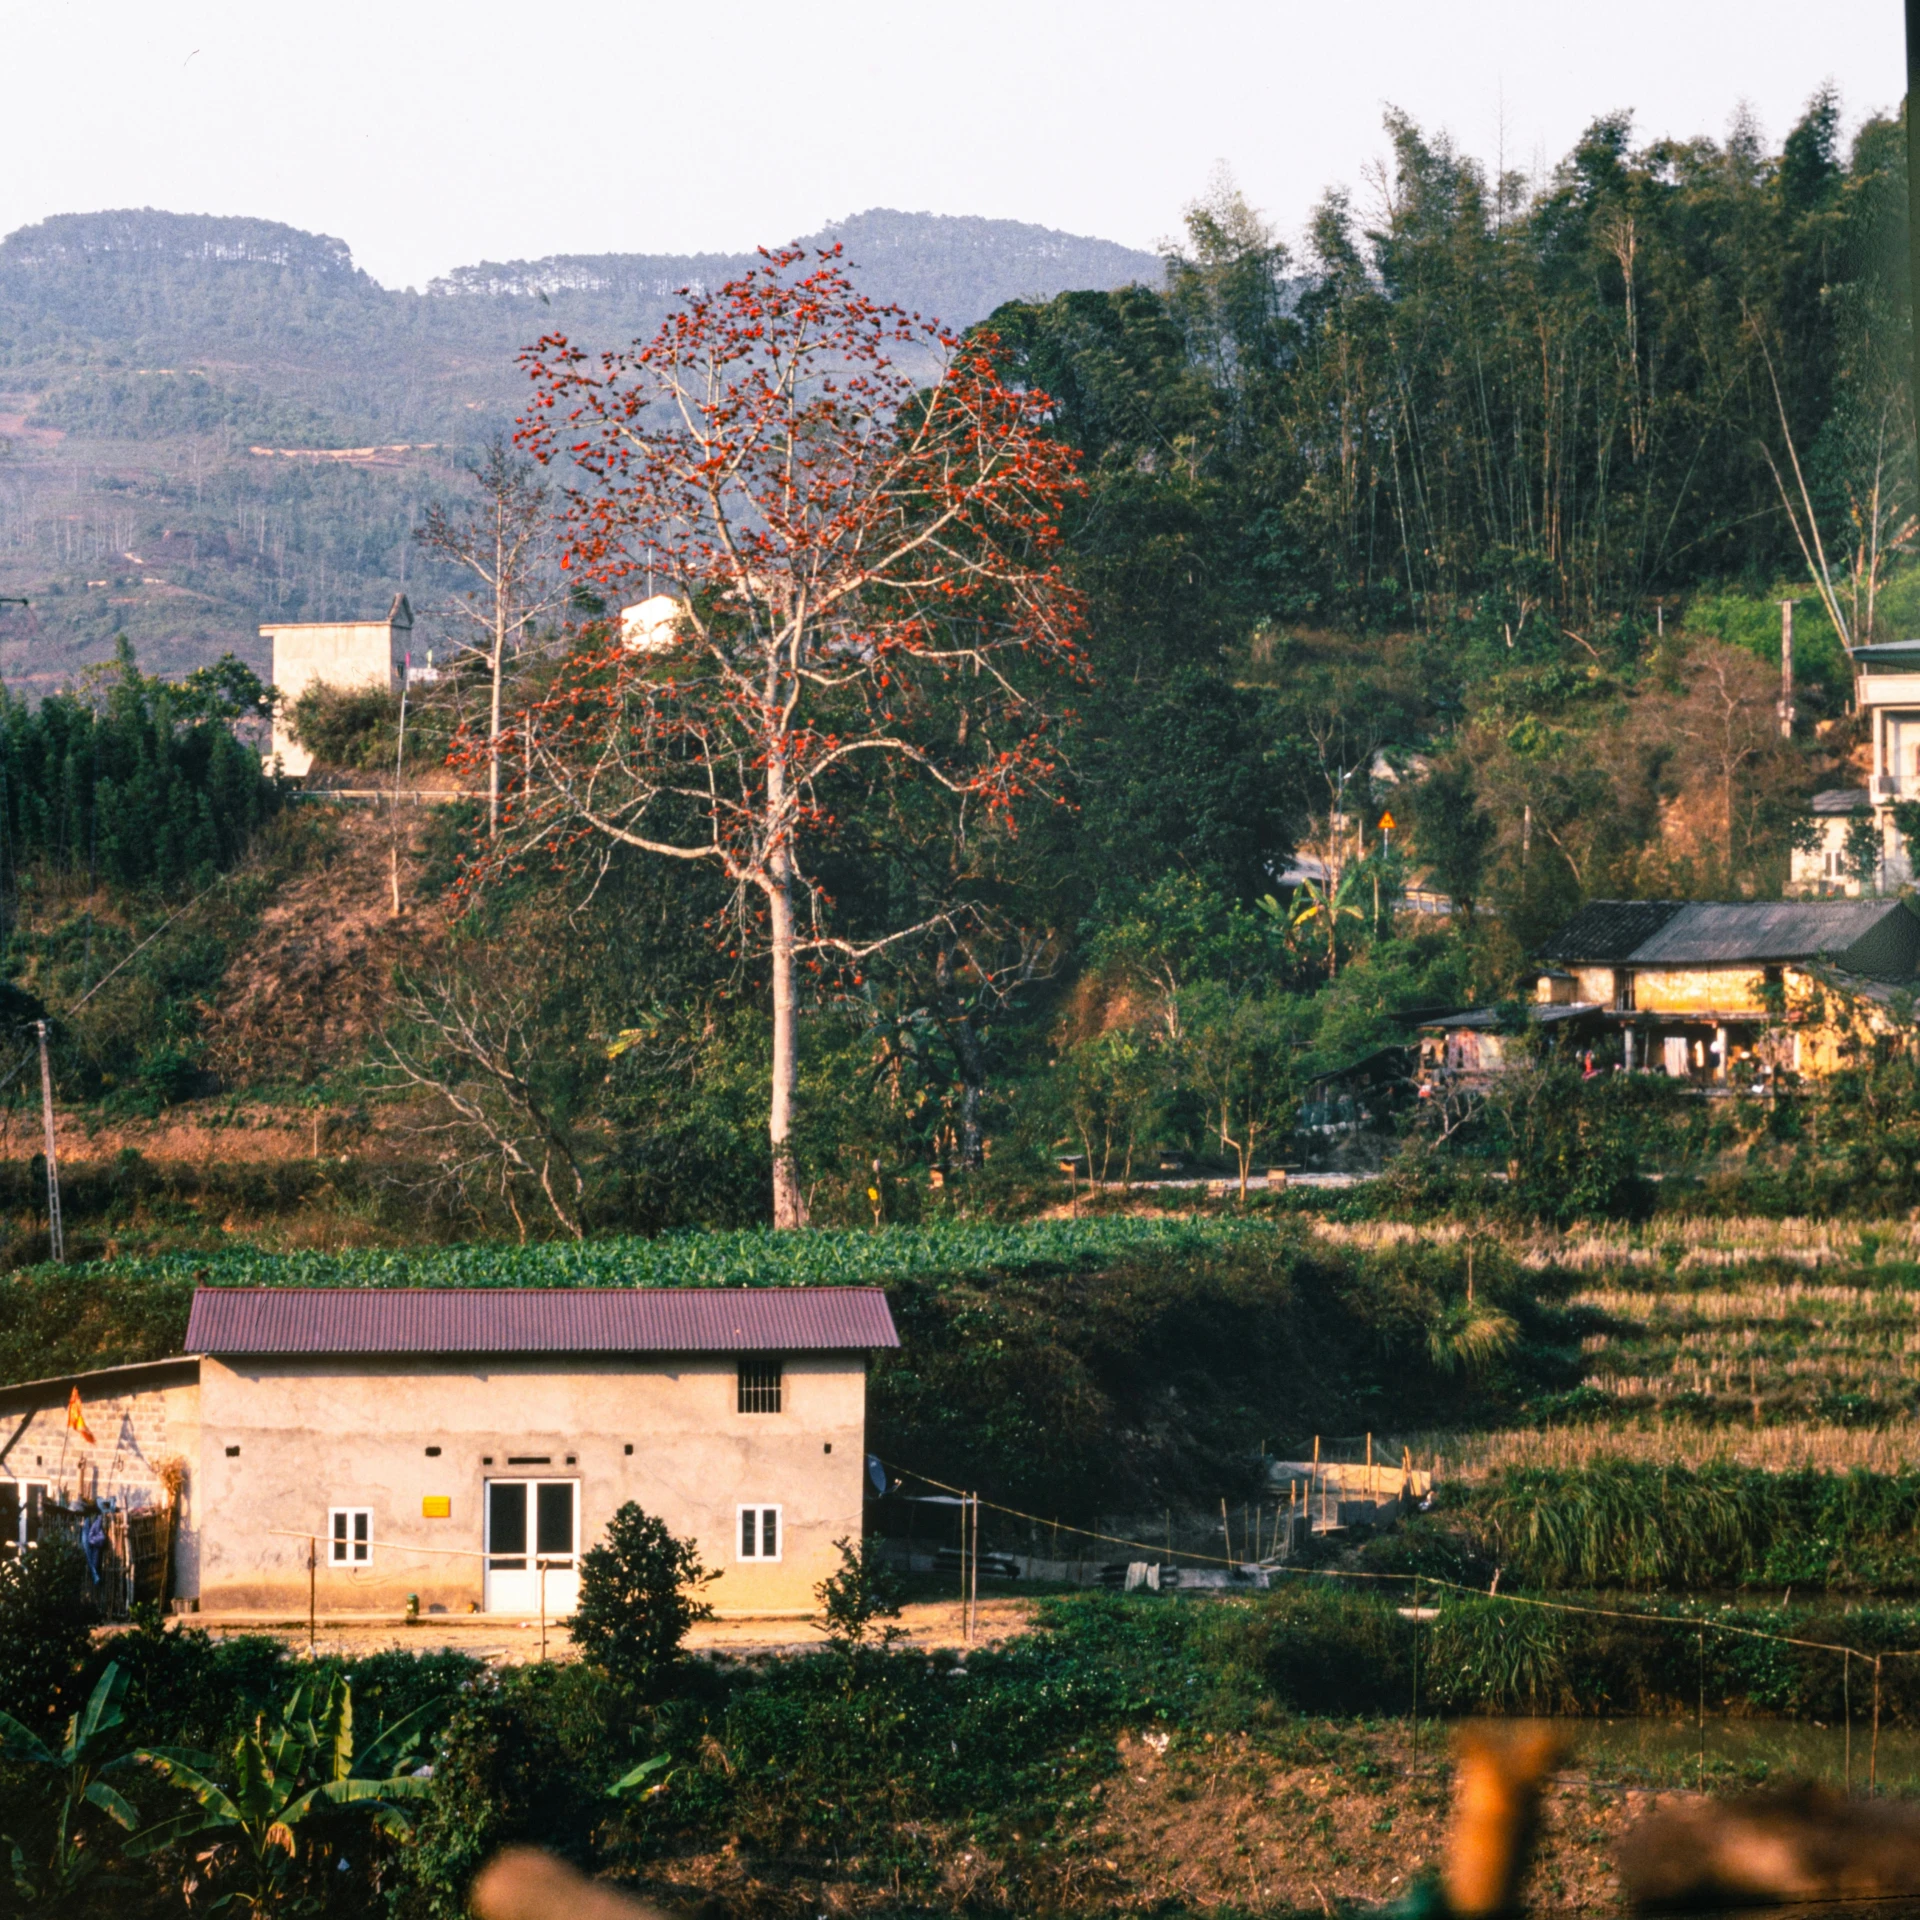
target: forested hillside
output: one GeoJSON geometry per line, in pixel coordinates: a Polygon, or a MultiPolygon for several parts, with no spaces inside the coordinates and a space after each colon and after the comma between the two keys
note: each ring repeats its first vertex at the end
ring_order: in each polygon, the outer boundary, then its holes
{"type": "MultiPolygon", "coordinates": [[[[0,672],[11,685],[48,689],[129,634],[149,665],[185,672],[231,650],[267,669],[255,629],[263,620],[347,617],[384,609],[398,587],[446,585],[429,567],[423,583],[407,535],[428,501],[454,488],[461,460],[512,421],[525,396],[517,352],[555,326],[621,342],[652,331],[678,291],[740,272],[752,255],[564,257],[462,268],[423,292],[383,288],[354,266],[346,243],[274,223],[140,211],[60,216],[0,239],[0,595],[31,597],[30,612],[0,606],[0,672]]],[[[840,245],[875,294],[967,325],[1007,298],[1158,277],[1155,257],[1021,223],[872,211],[809,236],[809,246],[840,245]]]]}
{"type": "Polygon", "coordinates": [[[1750,133],[1635,148],[1625,117],[1602,119],[1544,181],[1494,180],[1440,137],[1394,118],[1387,204],[1364,213],[1343,190],[1318,205],[1297,258],[1230,192],[1196,207],[1163,287],[1069,294],[995,315],[1020,370],[1057,398],[1059,430],[1084,450],[1091,487],[1071,535],[1106,667],[1084,770],[1129,795],[1143,861],[1171,857],[1245,888],[1262,809],[1288,793],[1292,832],[1329,810],[1326,768],[1446,747],[1440,778],[1426,789],[1420,848],[1444,889],[1466,903],[1494,891],[1524,941],[1586,894],[1778,890],[1800,800],[1847,762],[1849,679],[1839,643],[1911,632],[1920,581],[1897,570],[1913,512],[1904,143],[1898,125],[1874,120],[1842,151],[1836,102],[1820,94],[1776,154],[1750,133]],[[1773,736],[1781,597],[1795,597],[1800,737],[1790,749],[1773,736]],[[1193,743],[1193,777],[1104,748],[1132,714],[1172,701],[1147,738],[1193,743]],[[1234,729],[1266,698],[1291,717],[1253,729],[1287,774],[1231,789],[1234,729]],[[1239,690],[1219,720],[1197,713],[1229,680],[1239,690]]]}

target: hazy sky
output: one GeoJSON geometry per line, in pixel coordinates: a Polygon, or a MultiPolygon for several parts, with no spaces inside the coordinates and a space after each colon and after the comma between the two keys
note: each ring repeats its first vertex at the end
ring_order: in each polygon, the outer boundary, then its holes
{"type": "Polygon", "coordinates": [[[1391,102],[1489,160],[1550,165],[1595,114],[1631,107],[1640,134],[1721,132],[1741,100],[1776,140],[1822,80],[1838,85],[1850,120],[1897,103],[1902,89],[1901,9],[1895,0],[1366,0],[1154,0],[969,0],[967,5],[579,0],[536,7],[497,0],[0,1],[0,233],[58,212],[134,205],[269,217],[341,237],[382,282],[416,285],[458,263],[569,251],[734,249],[788,237],[869,205],[1013,217],[1147,247],[1170,231],[1219,159],[1286,233],[1330,182],[1356,183],[1381,150],[1380,111],[1391,102]]]}

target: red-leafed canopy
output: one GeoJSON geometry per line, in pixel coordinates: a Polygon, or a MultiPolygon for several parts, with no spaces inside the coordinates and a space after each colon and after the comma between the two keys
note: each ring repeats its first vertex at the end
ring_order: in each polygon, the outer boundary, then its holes
{"type": "Polygon", "coordinates": [[[536,391],[521,437],[543,462],[571,465],[568,566],[627,597],[671,595],[678,611],[663,622],[655,608],[636,634],[592,633],[548,697],[523,717],[515,749],[524,777],[491,862],[505,868],[528,853],[610,841],[723,872],[770,953],[775,1028],[771,1110],[776,1223],[799,1224],[803,1212],[789,1145],[795,1075],[796,960],[831,953],[850,963],[927,925],[838,928],[809,870],[809,843],[830,826],[844,794],[883,773],[935,795],[960,818],[1002,818],[1054,784],[1050,687],[1081,671],[1081,604],[1060,569],[1058,517],[1076,482],[1072,451],[1047,434],[1048,397],[1004,382],[990,335],[964,338],[858,293],[835,256],[787,251],[713,292],[694,292],[646,345],[593,357],[560,336],[544,340],[526,356],[536,391]]]}

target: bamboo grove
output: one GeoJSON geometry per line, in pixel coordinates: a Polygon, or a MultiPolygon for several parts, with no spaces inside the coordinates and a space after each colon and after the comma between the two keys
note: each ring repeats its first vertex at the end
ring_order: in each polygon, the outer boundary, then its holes
{"type": "Polygon", "coordinates": [[[1537,621],[1581,629],[1715,580],[1802,566],[1793,526],[1820,517],[1836,578],[1893,522],[1889,486],[1909,486],[1904,143],[1898,122],[1870,119],[1843,151],[1838,100],[1822,90],[1776,152],[1743,120],[1725,137],[1634,143],[1628,114],[1600,118],[1544,180],[1483,165],[1397,113],[1388,117],[1389,159],[1365,192],[1331,191],[1313,212],[1296,258],[1223,180],[1190,212],[1184,244],[1169,248],[1166,290],[1073,295],[996,318],[1106,483],[1090,509],[1095,540],[1136,589],[1166,550],[1129,551],[1140,500],[1174,479],[1194,520],[1227,519],[1197,598],[1228,592],[1240,617],[1431,625],[1476,596],[1495,604],[1509,648],[1537,621]]]}

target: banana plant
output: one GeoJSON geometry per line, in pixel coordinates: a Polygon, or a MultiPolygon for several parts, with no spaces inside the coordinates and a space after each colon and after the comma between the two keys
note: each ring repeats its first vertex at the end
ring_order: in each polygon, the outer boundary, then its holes
{"type": "Polygon", "coordinates": [[[135,1757],[115,1737],[125,1721],[122,1706],[128,1678],[116,1662],[101,1674],[85,1705],[68,1719],[61,1743],[55,1748],[11,1715],[0,1711],[0,1761],[46,1770],[58,1777],[51,1850],[43,1867],[30,1862],[27,1848],[11,1834],[0,1835],[10,1851],[14,1889],[29,1906],[54,1913],[71,1912],[80,1889],[100,1872],[106,1850],[90,1842],[85,1809],[92,1808],[130,1832],[139,1824],[136,1812],[101,1775],[130,1765],[135,1757]]]}
{"type": "Polygon", "coordinates": [[[608,1797],[621,1798],[631,1795],[641,1798],[652,1798],[665,1793],[676,1775],[684,1769],[673,1764],[671,1756],[659,1753],[640,1763],[606,1789],[608,1797]]]}
{"type": "Polygon", "coordinates": [[[1306,877],[1298,883],[1290,906],[1284,909],[1269,895],[1258,904],[1276,918],[1284,911],[1289,932],[1305,928],[1309,921],[1318,920],[1326,943],[1329,980],[1338,975],[1338,924],[1341,919],[1364,920],[1365,912],[1353,901],[1358,888],[1358,871],[1350,866],[1334,885],[1306,877]]]}
{"type": "Polygon", "coordinates": [[[312,1827],[337,1826],[350,1814],[391,1835],[404,1838],[412,1828],[403,1804],[429,1791],[430,1769],[403,1770],[421,1742],[432,1703],[383,1731],[364,1753],[355,1753],[351,1685],[337,1674],[296,1690],[275,1725],[264,1714],[236,1742],[224,1765],[208,1756],[183,1750],[143,1748],[137,1757],[193,1803],[171,1818],[136,1836],[128,1851],[145,1855],[167,1846],[191,1846],[213,1882],[230,1876],[234,1883],[211,1903],[210,1913],[232,1908],[250,1916],[269,1913],[283,1901],[301,1864],[302,1838],[312,1827]]]}

